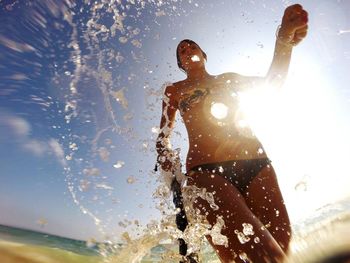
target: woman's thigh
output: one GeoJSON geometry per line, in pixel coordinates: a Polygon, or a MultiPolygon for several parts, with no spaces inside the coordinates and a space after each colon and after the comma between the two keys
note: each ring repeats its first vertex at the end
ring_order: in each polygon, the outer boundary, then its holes
{"type": "Polygon", "coordinates": [[[217,211],[211,208],[209,203],[201,198],[197,198],[197,202],[195,202],[194,207],[200,210],[202,215],[206,215],[206,218],[211,225],[217,224],[217,218],[221,216],[225,223],[225,225],[221,232],[224,235],[228,238],[228,246],[218,245],[213,244],[212,239],[208,237],[209,241],[215,249],[222,262],[230,262],[234,260],[237,262],[245,262],[238,257],[245,254],[254,262],[278,262],[285,255],[270,233],[248,207],[243,196],[232,184],[220,175],[204,172],[193,175],[189,178],[189,184],[194,185],[200,188],[206,188],[207,191],[213,193],[215,203],[218,207],[217,211]],[[242,230],[246,226],[245,230],[251,227],[253,232],[252,234],[242,230]]]}
{"type": "Polygon", "coordinates": [[[285,204],[280,190],[275,172],[272,166],[268,165],[259,173],[249,185],[247,190],[244,194],[245,201],[250,209],[259,219],[263,223],[285,252],[288,250],[288,246],[291,238],[291,228],[289,219],[285,204]]]}

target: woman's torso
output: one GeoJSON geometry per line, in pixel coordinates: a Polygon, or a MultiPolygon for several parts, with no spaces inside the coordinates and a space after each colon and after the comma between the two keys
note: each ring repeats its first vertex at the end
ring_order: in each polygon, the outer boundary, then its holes
{"type": "Polygon", "coordinates": [[[185,80],[174,84],[176,93],[174,97],[177,101],[177,105],[187,130],[189,141],[189,149],[186,161],[186,165],[187,171],[200,164],[220,162],[230,160],[236,160],[266,158],[265,152],[259,140],[255,137],[247,123],[239,106],[238,94],[237,92],[239,87],[235,80],[224,75],[212,76],[203,80],[192,83],[185,80]]]}

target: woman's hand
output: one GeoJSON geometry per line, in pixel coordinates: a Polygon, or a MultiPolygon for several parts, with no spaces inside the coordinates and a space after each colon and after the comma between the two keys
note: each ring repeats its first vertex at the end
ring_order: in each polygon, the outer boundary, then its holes
{"type": "Polygon", "coordinates": [[[302,6],[298,4],[290,6],[286,8],[282,19],[282,23],[278,32],[277,38],[281,42],[286,45],[294,46],[300,43],[304,39],[307,34],[308,24],[307,26],[308,20],[308,13],[304,10],[302,6]]]}
{"type": "Polygon", "coordinates": [[[158,159],[157,160],[160,165],[162,169],[163,170],[167,172],[172,172],[174,171],[175,157],[173,152],[168,150],[166,150],[161,153],[163,154],[158,155],[158,159]]]}

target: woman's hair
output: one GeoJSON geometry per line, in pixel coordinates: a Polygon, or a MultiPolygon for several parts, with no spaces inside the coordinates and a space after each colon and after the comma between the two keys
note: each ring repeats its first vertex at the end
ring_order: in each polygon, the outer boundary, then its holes
{"type": "Polygon", "coordinates": [[[197,43],[192,40],[188,39],[185,39],[181,41],[180,42],[178,45],[176,50],[177,62],[179,68],[185,71],[185,70],[180,60],[179,49],[180,45],[185,42],[189,44],[193,44],[197,45],[199,49],[200,49],[205,60],[207,60],[207,56],[206,54],[200,47],[197,43]]]}

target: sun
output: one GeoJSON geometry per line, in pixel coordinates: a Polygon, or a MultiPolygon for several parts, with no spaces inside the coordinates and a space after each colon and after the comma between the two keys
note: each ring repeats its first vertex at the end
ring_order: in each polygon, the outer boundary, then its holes
{"type": "Polygon", "coordinates": [[[335,117],[336,100],[332,100],[332,95],[331,83],[327,83],[326,76],[322,76],[316,64],[305,55],[294,59],[299,63],[293,65],[286,82],[282,87],[274,87],[267,85],[256,87],[250,90],[244,91],[239,94],[239,106],[245,117],[247,122],[266,149],[277,171],[277,175],[292,218],[299,218],[305,216],[326,203],[340,199],[347,195],[344,187],[342,187],[341,182],[348,184],[349,180],[345,181],[342,174],[348,169],[341,165],[339,160],[347,156],[342,146],[346,140],[340,136],[335,117]],[[305,179],[308,187],[301,193],[296,186],[305,179]],[[300,202],[300,195],[303,195],[304,202],[300,202]],[[329,187],[331,183],[338,187],[329,187]]]}

